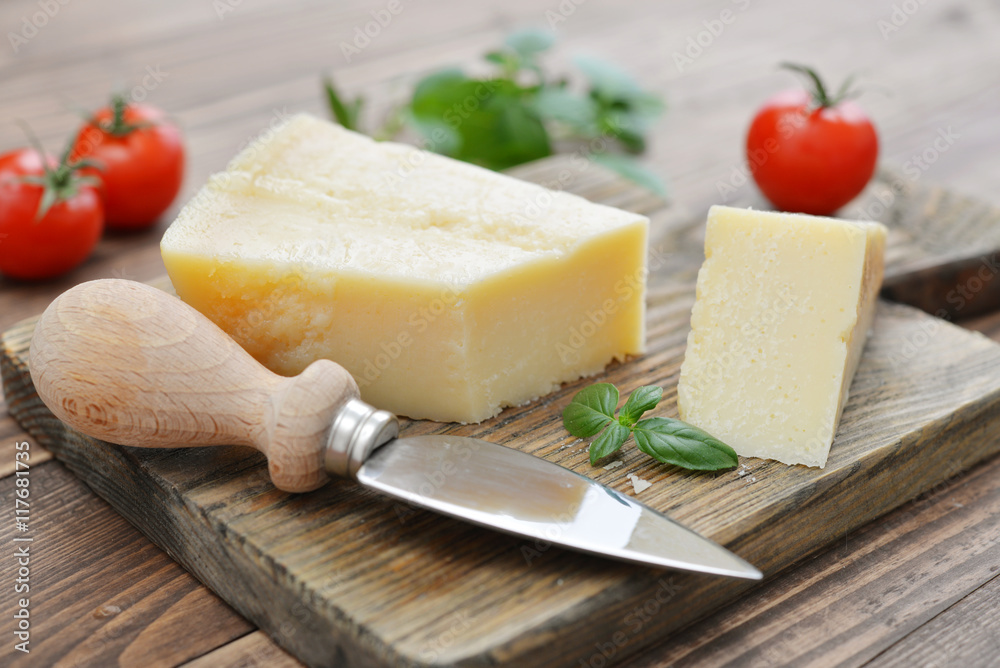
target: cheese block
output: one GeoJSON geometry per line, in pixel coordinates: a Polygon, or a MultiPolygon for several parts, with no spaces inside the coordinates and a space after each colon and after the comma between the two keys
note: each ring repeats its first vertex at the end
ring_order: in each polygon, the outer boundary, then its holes
{"type": "Polygon", "coordinates": [[[297,374],[317,358],[333,359],[354,375],[364,400],[400,415],[443,421],[477,422],[555,390],[561,383],[600,372],[610,361],[643,352],[648,219],[401,144],[379,142],[308,115],[297,115],[245,149],[188,203],[164,235],[160,250],[177,294],[223,328],[264,365],[280,374],[297,374]]]}
{"type": "Polygon", "coordinates": [[[705,244],[705,260],[698,275],[696,300],[678,387],[678,405],[681,418],[700,427],[732,446],[738,454],[818,467],[825,465],[871,323],[882,278],[886,228],[879,224],[715,206],[709,211],[705,244]]]}

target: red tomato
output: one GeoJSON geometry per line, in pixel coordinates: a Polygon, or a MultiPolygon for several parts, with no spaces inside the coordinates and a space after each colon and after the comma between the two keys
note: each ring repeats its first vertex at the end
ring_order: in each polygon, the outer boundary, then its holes
{"type": "Polygon", "coordinates": [[[751,171],[761,191],[779,210],[829,216],[860,193],[873,175],[878,154],[878,141],[875,128],[863,110],[856,103],[843,99],[843,93],[831,100],[818,79],[807,68],[795,68],[809,73],[818,89],[812,93],[800,89],[781,92],[768,100],[754,117],[747,136],[746,149],[751,171]]]}
{"type": "Polygon", "coordinates": [[[0,156],[0,273],[19,279],[45,279],[68,272],[86,259],[98,241],[103,230],[103,206],[96,188],[80,177],[75,168],[46,157],[47,170],[38,152],[30,149],[21,149],[0,156]],[[45,212],[41,212],[43,194],[48,188],[54,200],[45,212]],[[44,185],[23,181],[24,176],[44,180],[44,185]]]}
{"type": "Polygon", "coordinates": [[[78,133],[73,154],[74,159],[89,158],[102,167],[94,173],[102,182],[107,227],[114,229],[139,229],[151,226],[173,202],[179,192],[183,179],[185,155],[180,130],[168,121],[162,112],[152,107],[127,103],[123,97],[116,95],[110,106],[98,111],[78,133]]]}

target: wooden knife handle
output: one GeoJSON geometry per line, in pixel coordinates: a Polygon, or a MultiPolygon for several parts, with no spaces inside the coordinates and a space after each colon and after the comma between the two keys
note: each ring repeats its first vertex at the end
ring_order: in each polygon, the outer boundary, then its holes
{"type": "Polygon", "coordinates": [[[39,396],[57,417],[84,434],[113,443],[132,446],[159,447],[234,444],[251,446],[266,454],[273,485],[290,493],[314,490],[329,480],[324,465],[324,448],[333,421],[343,405],[360,393],[351,375],[329,359],[316,361],[296,377],[280,377],[262,366],[210,320],[175,297],[141,283],[110,279],[83,283],[62,294],[46,310],[36,325],[30,349],[30,372],[39,396]]]}

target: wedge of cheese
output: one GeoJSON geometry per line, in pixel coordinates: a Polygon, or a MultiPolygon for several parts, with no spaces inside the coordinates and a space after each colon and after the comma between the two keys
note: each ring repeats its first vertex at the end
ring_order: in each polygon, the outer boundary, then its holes
{"type": "Polygon", "coordinates": [[[263,364],[281,374],[297,374],[318,357],[338,361],[355,377],[366,402],[401,415],[442,421],[477,422],[557,389],[561,383],[600,372],[610,361],[643,352],[648,219],[400,144],[381,143],[310,116],[300,114],[244,150],[187,205],[162,238],[162,258],[178,295],[217,323],[263,364]]]}
{"type": "Polygon", "coordinates": [[[802,215],[765,212],[716,206],[709,211],[705,245],[706,259],[698,275],[696,301],[678,388],[679,415],[731,445],[738,454],[818,467],[825,465],[873,317],[882,278],[886,229],[881,225],[802,215]]]}

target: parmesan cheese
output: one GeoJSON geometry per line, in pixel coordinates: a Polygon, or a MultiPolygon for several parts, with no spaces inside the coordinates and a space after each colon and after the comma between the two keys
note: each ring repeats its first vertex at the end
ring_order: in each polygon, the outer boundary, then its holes
{"type": "Polygon", "coordinates": [[[716,206],[709,211],[705,245],[706,259],[698,275],[696,300],[678,387],[678,405],[681,418],[702,428],[732,446],[738,454],[818,467],[825,465],[873,317],[883,273],[883,254],[886,230],[882,225],[802,215],[764,212],[716,206]]]}
{"type": "Polygon", "coordinates": [[[561,383],[600,372],[610,361],[643,352],[648,219],[404,145],[374,140],[302,114],[243,151],[186,206],[164,236],[161,247],[164,263],[178,295],[213,320],[267,367],[283,375],[297,374],[318,357],[338,361],[355,377],[365,401],[400,415],[444,421],[477,422],[557,389],[561,383]]]}

